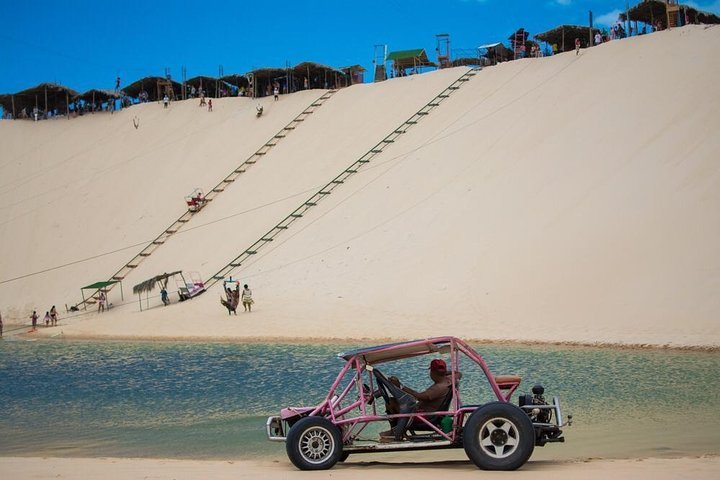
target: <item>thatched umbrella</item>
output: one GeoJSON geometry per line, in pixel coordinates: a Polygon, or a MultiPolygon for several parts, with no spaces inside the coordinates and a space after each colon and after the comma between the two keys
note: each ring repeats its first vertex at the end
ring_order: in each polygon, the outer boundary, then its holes
{"type": "Polygon", "coordinates": [[[149,294],[158,284],[163,289],[167,287],[167,283],[169,278],[179,274],[182,275],[182,271],[176,271],[171,273],[165,273],[151,277],[151,278],[133,286],[133,293],[138,294],[139,298],[140,309],[142,312],[141,294],[146,292],[146,308],[149,308],[149,294]]]}

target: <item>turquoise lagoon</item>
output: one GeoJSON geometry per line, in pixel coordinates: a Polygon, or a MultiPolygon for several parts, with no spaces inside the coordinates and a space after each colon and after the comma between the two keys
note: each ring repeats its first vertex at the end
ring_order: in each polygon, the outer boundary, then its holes
{"type": "MultiPolygon", "coordinates": [[[[343,364],[335,353],[361,346],[204,343],[154,343],[56,341],[0,342],[0,456],[148,457],[214,459],[285,458],[284,445],[265,440],[264,419],[284,406],[312,405],[321,400],[343,364]]],[[[719,354],[676,351],[476,345],[494,373],[522,375],[521,391],[529,391],[534,383],[543,383],[549,396],[559,395],[566,413],[573,413],[574,425],[566,430],[567,442],[537,449],[533,458],[556,459],[600,457],[675,456],[720,453],[720,423],[717,413],[720,396],[720,358],[719,354]]],[[[427,382],[427,357],[403,364],[399,370],[386,371],[421,389],[427,382]]],[[[469,366],[461,365],[466,404],[481,400],[488,390],[469,366]]]]}

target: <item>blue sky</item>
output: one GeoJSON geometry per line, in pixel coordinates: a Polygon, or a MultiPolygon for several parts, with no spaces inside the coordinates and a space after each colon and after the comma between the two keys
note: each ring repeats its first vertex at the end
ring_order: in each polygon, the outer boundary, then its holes
{"type": "MultiPolygon", "coordinates": [[[[0,35],[0,93],[14,92],[47,81],[61,83],[80,91],[92,88],[113,88],[116,76],[125,84],[147,75],[161,75],[168,66],[174,78],[181,79],[181,66],[186,66],[188,78],[200,74],[216,76],[221,64],[225,73],[244,73],[257,67],[282,67],[288,62],[293,65],[302,61],[314,61],[334,66],[361,64],[371,69],[374,44],[387,44],[390,51],[422,47],[435,59],[435,33],[450,33],[452,49],[472,48],[484,43],[504,40],[518,27],[524,27],[534,34],[562,23],[587,24],[588,11],[592,10],[596,20],[611,22],[626,5],[626,0],[341,0],[192,2],[188,1],[139,1],[111,2],[103,0],[0,0],[0,17],[4,20],[0,35]]],[[[694,5],[720,14],[720,0],[701,0],[694,5]]]]}

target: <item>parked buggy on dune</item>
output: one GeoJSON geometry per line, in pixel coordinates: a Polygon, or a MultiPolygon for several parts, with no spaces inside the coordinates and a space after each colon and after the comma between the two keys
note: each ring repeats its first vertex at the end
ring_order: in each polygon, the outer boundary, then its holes
{"type": "Polygon", "coordinates": [[[482,470],[513,470],[522,466],[530,457],[535,447],[552,442],[564,442],[561,428],[571,422],[564,423],[559,401],[555,396],[550,404],[545,401],[543,386],[535,385],[531,394],[520,395],[518,405],[510,403],[510,398],[520,385],[521,378],[513,375],[496,376],[491,373],[483,358],[466,343],[452,336],[377,346],[338,354],[345,364],[322,402],[314,407],[283,408],[279,416],[270,416],[265,424],[269,440],[286,442],[286,451],[293,464],[301,470],[318,470],[329,469],[352,454],[378,452],[457,448],[463,448],[471,461],[482,470]],[[430,365],[441,365],[447,392],[436,411],[422,411],[415,397],[393,377],[385,377],[379,366],[389,372],[393,362],[425,355],[443,356],[449,359],[449,368],[442,358],[434,359],[430,365]],[[473,367],[477,378],[488,382],[491,401],[478,404],[463,404],[459,385],[464,373],[460,371],[461,359],[463,368],[473,367]],[[388,421],[393,427],[389,436],[372,437],[372,428],[381,425],[387,428],[388,421]]]}

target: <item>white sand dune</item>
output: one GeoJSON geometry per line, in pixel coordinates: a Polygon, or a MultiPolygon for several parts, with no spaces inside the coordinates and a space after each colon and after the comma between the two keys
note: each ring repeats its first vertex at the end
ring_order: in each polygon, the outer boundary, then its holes
{"type": "MultiPolygon", "coordinates": [[[[130,287],[160,272],[182,269],[211,276],[467,70],[459,68],[342,89],[276,147],[126,278],[124,306],[117,289],[110,293],[115,307],[101,319],[93,314],[66,319],[61,329],[66,336],[268,338],[406,338],[449,333],[471,339],[614,344],[720,347],[720,135],[720,64],[715,58],[720,46],[720,28],[690,26],[549,58],[524,60],[486,68],[235,273],[235,277],[252,285],[256,300],[254,313],[230,319],[219,304],[219,287],[190,302],[159,309],[159,298],[150,298],[151,311],[140,313],[130,287]]],[[[79,287],[111,276],[142,247],[125,248],[154,238],[185,210],[183,196],[196,187],[211,188],[323,92],[309,91],[281,97],[279,102],[263,99],[266,115],[254,119],[254,100],[218,99],[211,114],[197,107],[196,101],[178,102],[166,110],[156,104],[136,106],[119,113],[45,122],[0,122],[0,239],[0,282],[95,255],[104,256],[0,285],[0,311],[14,320],[80,299],[79,287]],[[138,130],[131,125],[135,115],[142,121],[138,130]]]]}

